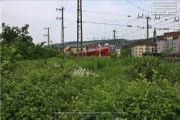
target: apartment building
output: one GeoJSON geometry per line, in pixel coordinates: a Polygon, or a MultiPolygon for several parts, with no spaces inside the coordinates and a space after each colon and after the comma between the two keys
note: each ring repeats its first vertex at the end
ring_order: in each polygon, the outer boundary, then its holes
{"type": "Polygon", "coordinates": [[[156,48],[157,44],[154,42],[141,41],[137,41],[137,42],[130,43],[132,54],[133,56],[138,57],[142,57],[143,55],[143,53],[155,53],[157,50],[157,46],[156,48]]]}
{"type": "Polygon", "coordinates": [[[180,31],[176,32],[170,32],[164,33],[164,35],[160,37],[157,41],[157,52],[160,53],[168,49],[168,48],[172,48],[171,54],[172,53],[180,53],[180,31]]]}

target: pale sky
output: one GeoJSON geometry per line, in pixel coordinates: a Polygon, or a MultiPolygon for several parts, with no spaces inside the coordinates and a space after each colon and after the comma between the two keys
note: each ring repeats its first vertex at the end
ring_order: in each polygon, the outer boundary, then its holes
{"type": "MultiPolygon", "coordinates": [[[[108,39],[112,39],[114,28],[117,32],[116,34],[117,38],[123,38],[132,40],[135,39],[142,39],[146,38],[146,28],[142,29],[146,26],[147,22],[146,18],[148,15],[151,19],[149,21],[149,25],[152,25],[152,29],[149,30],[149,36],[152,37],[154,28],[169,28],[169,30],[157,30],[157,34],[161,35],[165,32],[175,31],[175,29],[180,29],[180,12],[178,7],[177,9],[177,14],[173,15],[161,15],[160,20],[154,19],[156,17],[151,12],[151,6],[153,2],[176,2],[179,8],[180,4],[180,0],[158,0],[154,1],[150,0],[82,0],[83,2],[82,6],[83,12],[83,40],[86,41],[96,39],[101,39],[103,38],[108,39]],[[136,19],[138,18],[138,12],[141,16],[143,13],[143,18],[136,19]],[[132,25],[132,27],[127,27],[127,25],[132,25]],[[177,20],[175,23],[175,19],[177,20]]],[[[47,34],[47,30],[43,29],[49,27],[50,29],[50,39],[54,43],[61,43],[61,20],[56,20],[56,17],[61,17],[61,12],[56,11],[56,8],[60,8],[65,7],[64,15],[65,35],[65,42],[70,41],[76,41],[77,37],[77,4],[77,0],[46,0],[48,1],[40,0],[30,0],[26,1],[20,0],[1,0],[0,3],[1,22],[8,24],[10,26],[16,26],[21,27],[26,24],[30,24],[29,31],[29,35],[33,37],[33,43],[39,43],[47,40],[47,38],[42,35],[47,34]]]]}

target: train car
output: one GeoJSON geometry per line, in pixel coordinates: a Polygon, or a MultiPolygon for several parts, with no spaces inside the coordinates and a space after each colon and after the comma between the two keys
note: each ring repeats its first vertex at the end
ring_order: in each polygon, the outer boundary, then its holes
{"type": "MultiPolygon", "coordinates": [[[[81,51],[78,52],[80,57],[81,55],[85,57],[86,55],[88,57],[93,56],[100,57],[111,56],[109,55],[113,52],[116,52],[117,50],[116,46],[112,45],[111,46],[101,47],[99,47],[94,49],[84,50],[81,54],[81,51]]],[[[74,52],[74,56],[77,56],[77,52],[74,52]]]]}

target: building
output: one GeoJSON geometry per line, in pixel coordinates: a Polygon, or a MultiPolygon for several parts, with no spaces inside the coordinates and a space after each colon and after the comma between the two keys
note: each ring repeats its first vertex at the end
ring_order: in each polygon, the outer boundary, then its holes
{"type": "Polygon", "coordinates": [[[95,49],[99,47],[100,43],[92,43],[94,44],[90,44],[84,47],[86,47],[86,49],[95,49]]]}
{"type": "Polygon", "coordinates": [[[157,44],[154,42],[148,42],[145,40],[141,40],[143,41],[139,41],[133,42],[129,44],[131,47],[131,51],[133,56],[138,57],[142,57],[144,53],[155,53],[157,50],[157,44]]]}
{"type": "MultiPolygon", "coordinates": [[[[69,48],[71,52],[76,52],[77,51],[77,47],[76,46],[72,46],[69,48]]],[[[79,53],[81,51],[81,47],[79,45],[78,51],[79,49],[79,53]]],[[[83,46],[83,50],[86,50],[86,47],[83,46]]]]}
{"type": "Polygon", "coordinates": [[[157,41],[157,52],[160,53],[168,49],[168,48],[172,48],[171,54],[172,53],[177,54],[175,53],[180,53],[180,31],[176,32],[170,32],[164,33],[164,35],[160,37],[157,41]]]}
{"type": "Polygon", "coordinates": [[[65,54],[71,54],[72,53],[71,48],[70,46],[65,46],[64,51],[65,54]]]}

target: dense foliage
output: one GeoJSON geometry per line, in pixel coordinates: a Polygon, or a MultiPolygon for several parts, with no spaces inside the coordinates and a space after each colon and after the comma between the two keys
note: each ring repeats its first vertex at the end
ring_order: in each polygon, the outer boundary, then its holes
{"type": "Polygon", "coordinates": [[[28,35],[29,33],[28,31],[29,25],[26,24],[26,25],[20,28],[16,27],[10,27],[4,23],[2,23],[2,33],[0,34],[1,36],[2,41],[0,42],[1,50],[1,60],[9,60],[12,62],[19,60],[30,59],[36,59],[54,57],[60,55],[58,49],[52,46],[51,48],[44,47],[44,42],[41,43],[36,45],[33,42],[33,41],[32,37],[28,35]]]}
{"type": "Polygon", "coordinates": [[[0,68],[1,74],[1,95],[0,100],[1,110],[0,115],[1,119],[19,120],[24,119],[32,120],[37,119],[68,119],[80,120],[80,116],[90,120],[97,119],[121,119],[151,120],[149,119],[175,120],[180,119],[180,73],[180,62],[170,62],[163,59],[163,57],[149,57],[137,58],[129,56],[130,50],[128,47],[123,49],[123,55],[118,58],[113,54],[109,57],[101,58],[97,57],[83,58],[77,65],[77,61],[74,57],[60,56],[59,51],[54,47],[50,48],[46,48],[43,43],[35,45],[32,42],[32,38],[28,34],[28,25],[26,25],[20,29],[17,27],[10,27],[3,24],[3,28],[1,46],[1,64],[0,68]],[[92,113],[96,113],[95,117],[92,113]],[[101,115],[97,117],[97,113],[101,115]],[[69,117],[67,113],[71,114],[69,117]]]}
{"type": "Polygon", "coordinates": [[[55,47],[48,48],[44,46],[44,43],[42,43],[35,45],[32,40],[33,40],[31,36],[27,35],[30,33],[28,31],[29,25],[26,24],[26,25],[21,28],[15,27],[10,27],[4,23],[2,23],[2,32],[0,35],[2,40],[0,42],[0,46],[1,50],[0,54],[1,64],[0,70],[3,74],[10,66],[10,64],[14,63],[17,61],[31,59],[41,59],[59,56],[60,53],[58,49],[55,47]]]}
{"type": "Polygon", "coordinates": [[[124,45],[123,47],[122,45],[121,54],[122,57],[128,56],[132,56],[132,54],[131,47],[127,45],[124,45]]]}
{"type": "MultiPolygon", "coordinates": [[[[180,71],[180,62],[173,63],[155,58],[151,57],[139,58],[127,57],[125,58],[119,58],[115,59],[111,58],[85,58],[77,65],[75,59],[65,58],[63,59],[59,58],[55,58],[40,60],[28,60],[17,62],[15,70],[9,69],[9,73],[5,75],[2,75],[1,82],[2,86],[1,105],[2,109],[1,116],[2,119],[55,119],[59,114],[59,119],[62,119],[61,112],[71,112],[75,113],[84,112],[90,113],[94,112],[98,112],[102,113],[106,112],[115,113],[125,113],[125,116],[120,116],[126,119],[164,119],[168,120],[171,119],[175,120],[180,118],[180,86],[179,82],[180,76],[178,71],[180,71]]],[[[64,119],[81,119],[77,116],[72,116],[69,118],[65,115],[64,119]]],[[[90,116],[86,119],[96,119],[90,116]]]]}

